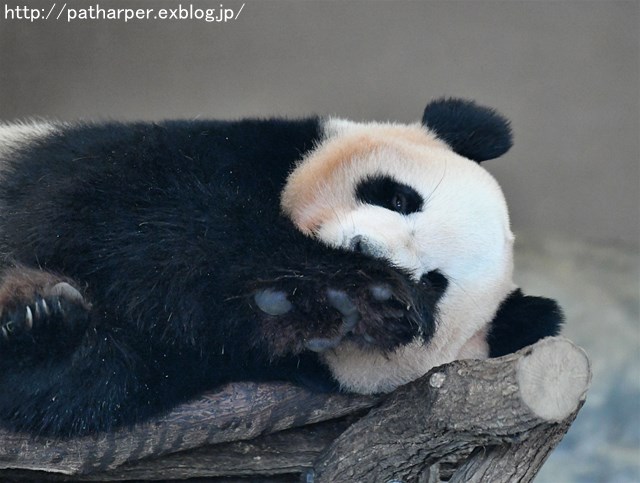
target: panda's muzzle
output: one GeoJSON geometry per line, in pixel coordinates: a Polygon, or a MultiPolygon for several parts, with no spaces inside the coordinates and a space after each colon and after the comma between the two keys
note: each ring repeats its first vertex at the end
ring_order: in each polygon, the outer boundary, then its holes
{"type": "Polygon", "coordinates": [[[369,256],[376,258],[383,258],[384,254],[384,250],[379,246],[373,242],[369,239],[361,235],[355,235],[349,242],[348,246],[349,250],[369,256]]]}

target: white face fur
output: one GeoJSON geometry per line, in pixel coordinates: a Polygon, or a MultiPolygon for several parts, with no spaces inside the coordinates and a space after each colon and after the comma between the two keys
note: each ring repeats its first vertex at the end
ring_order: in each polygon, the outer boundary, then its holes
{"type": "Polygon", "coordinates": [[[361,349],[347,342],[324,354],[325,361],[345,390],[363,393],[386,392],[422,375],[435,366],[460,358],[483,358],[489,354],[485,339],[486,329],[501,302],[515,287],[512,281],[512,241],[507,208],[501,189],[493,177],[475,162],[458,155],[420,124],[409,125],[369,123],[365,124],[332,119],[325,122],[323,141],[301,161],[289,178],[282,197],[282,209],[303,232],[333,246],[349,248],[354,245],[354,237],[365,239],[373,254],[409,271],[418,281],[423,274],[437,269],[448,279],[448,288],[438,304],[438,324],[433,338],[426,344],[417,340],[389,355],[361,349]],[[380,206],[363,203],[355,197],[355,188],[365,177],[385,175],[416,190],[424,201],[421,210],[405,215],[380,206]]]}

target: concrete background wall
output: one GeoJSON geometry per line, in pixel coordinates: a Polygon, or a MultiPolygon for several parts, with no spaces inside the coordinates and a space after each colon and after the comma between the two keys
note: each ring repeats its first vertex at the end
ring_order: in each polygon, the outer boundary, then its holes
{"type": "MultiPolygon", "coordinates": [[[[514,230],[538,233],[556,232],[589,240],[639,242],[639,5],[637,1],[468,1],[440,2],[370,1],[251,1],[247,2],[237,20],[221,23],[186,20],[86,21],[42,20],[33,22],[4,19],[5,11],[0,12],[0,121],[39,115],[64,119],[86,118],[155,119],[170,117],[229,117],[282,115],[332,114],[355,119],[414,121],[428,100],[443,95],[468,97],[499,109],[513,121],[516,145],[504,158],[486,164],[504,186],[512,211],[514,230]]],[[[100,7],[176,7],[179,1],[101,1],[100,7]]],[[[27,5],[48,11],[54,0],[7,0],[6,6],[27,5]]],[[[193,6],[239,9],[242,2],[194,1],[193,6]]],[[[85,7],[92,2],[69,1],[69,7],[85,7]]]]}

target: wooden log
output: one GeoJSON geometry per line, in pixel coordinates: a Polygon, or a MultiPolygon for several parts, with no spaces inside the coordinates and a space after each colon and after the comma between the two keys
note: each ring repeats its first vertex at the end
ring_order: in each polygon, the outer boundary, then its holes
{"type": "Polygon", "coordinates": [[[199,399],[177,407],[171,412],[148,423],[108,433],[66,440],[37,437],[0,430],[0,469],[21,469],[78,475],[101,472],[120,467],[126,462],[201,447],[205,445],[242,440],[249,440],[261,435],[327,420],[335,419],[372,406],[377,402],[378,398],[338,394],[315,394],[293,385],[282,383],[261,384],[253,383],[234,383],[226,386],[219,391],[206,395],[199,399]]]}
{"type": "Polygon", "coordinates": [[[383,398],[316,394],[285,384],[234,384],[194,402],[179,407],[163,418],[134,428],[105,435],[66,441],[35,439],[8,433],[0,434],[0,468],[13,468],[0,476],[30,476],[39,482],[45,479],[118,480],[144,480],[204,477],[251,477],[290,481],[294,473],[303,473],[306,482],[439,482],[444,472],[455,482],[475,482],[530,481],[569,427],[582,404],[590,379],[589,361],[583,351],[564,338],[549,338],[517,353],[486,361],[458,361],[433,369],[429,374],[383,398]]]}
{"type": "Polygon", "coordinates": [[[110,471],[70,476],[57,473],[48,473],[18,470],[3,473],[4,476],[20,477],[38,481],[119,481],[134,480],[139,481],[160,479],[165,480],[179,480],[192,478],[195,474],[201,478],[210,478],[232,476],[237,477],[263,475],[276,475],[284,479],[293,474],[298,482],[301,473],[312,466],[317,458],[348,426],[354,422],[354,418],[341,418],[337,420],[328,421],[266,435],[249,440],[212,445],[152,458],[146,458],[128,463],[110,471]]]}
{"type": "Polygon", "coordinates": [[[502,448],[486,453],[487,457],[479,457],[477,452],[454,474],[451,481],[458,482],[483,481],[498,482],[530,481],[569,427],[571,419],[583,403],[590,381],[591,373],[588,358],[583,351],[564,338],[547,338],[514,354],[484,361],[457,361],[435,369],[419,380],[398,389],[379,407],[374,409],[343,433],[316,463],[314,482],[427,481],[435,470],[431,467],[442,459],[475,448],[502,448]]]}

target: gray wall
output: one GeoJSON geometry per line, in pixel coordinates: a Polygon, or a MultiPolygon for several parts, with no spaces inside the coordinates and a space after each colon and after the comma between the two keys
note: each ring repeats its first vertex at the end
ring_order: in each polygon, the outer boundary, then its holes
{"type": "MultiPolygon", "coordinates": [[[[639,5],[638,1],[472,2],[331,2],[257,1],[248,1],[238,19],[227,24],[192,21],[87,21],[68,24],[62,21],[6,21],[0,11],[0,120],[28,117],[148,119],[171,117],[233,117],[276,114],[297,115],[316,113],[363,119],[414,121],[429,98],[445,95],[470,97],[499,109],[512,119],[516,138],[515,148],[503,158],[486,164],[502,183],[510,202],[515,232],[553,233],[593,240],[639,243],[639,5]]],[[[172,7],[179,3],[156,0],[146,2],[102,0],[101,7],[172,7]]],[[[53,1],[26,0],[23,4],[49,9],[53,1]]],[[[193,2],[196,6],[217,7],[221,2],[193,2]]],[[[226,7],[239,8],[241,2],[223,2],[226,7]]]]}

